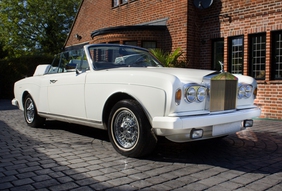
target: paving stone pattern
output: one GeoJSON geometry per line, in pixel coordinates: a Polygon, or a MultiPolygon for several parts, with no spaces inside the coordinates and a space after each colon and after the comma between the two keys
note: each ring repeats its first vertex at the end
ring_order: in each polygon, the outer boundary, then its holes
{"type": "Polygon", "coordinates": [[[48,120],[44,128],[31,128],[25,124],[22,111],[11,106],[9,101],[0,99],[0,190],[20,191],[27,190],[54,191],[69,190],[76,191],[99,190],[115,191],[124,190],[172,190],[176,191],[197,190],[223,190],[258,191],[262,190],[277,191],[282,191],[282,121],[264,120],[255,120],[254,127],[222,139],[180,144],[173,143],[161,138],[154,152],[149,156],[142,159],[129,158],[119,155],[112,147],[107,136],[107,132],[87,127],[48,120]]]}

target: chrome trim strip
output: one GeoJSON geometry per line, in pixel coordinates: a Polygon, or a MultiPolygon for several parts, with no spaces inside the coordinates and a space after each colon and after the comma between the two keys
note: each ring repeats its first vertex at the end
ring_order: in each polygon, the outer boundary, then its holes
{"type": "Polygon", "coordinates": [[[170,117],[177,117],[190,116],[201,115],[205,115],[210,114],[210,112],[206,110],[200,110],[198,111],[194,111],[182,112],[172,113],[167,116],[170,117]]]}
{"type": "Polygon", "coordinates": [[[77,124],[83,125],[91,127],[93,127],[101,129],[105,129],[107,128],[103,125],[102,121],[91,120],[82,118],[78,118],[72,117],[61,115],[54,114],[42,112],[38,112],[39,115],[46,118],[50,118],[56,120],[66,122],[77,124]]]}

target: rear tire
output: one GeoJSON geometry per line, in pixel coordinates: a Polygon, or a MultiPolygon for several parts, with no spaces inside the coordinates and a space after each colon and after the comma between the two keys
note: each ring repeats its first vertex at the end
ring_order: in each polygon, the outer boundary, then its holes
{"type": "Polygon", "coordinates": [[[122,100],[115,104],[111,111],[108,123],[108,132],[110,140],[112,144],[116,151],[125,156],[134,157],[141,157],[146,155],[150,153],[154,150],[157,141],[154,134],[151,130],[152,128],[142,108],[138,102],[133,100],[122,100]]]}
{"type": "Polygon", "coordinates": [[[24,100],[24,118],[27,124],[28,125],[32,127],[40,127],[44,124],[45,120],[45,118],[43,118],[38,115],[36,106],[31,96],[29,95],[27,95],[24,100]]]}

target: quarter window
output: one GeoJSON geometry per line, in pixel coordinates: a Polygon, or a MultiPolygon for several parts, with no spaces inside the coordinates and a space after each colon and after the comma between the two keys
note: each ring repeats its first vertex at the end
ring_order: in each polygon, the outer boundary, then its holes
{"type": "Polygon", "coordinates": [[[237,37],[234,37],[229,39],[229,70],[231,73],[238,74],[243,74],[243,37],[241,36],[237,37]]]}
{"type": "Polygon", "coordinates": [[[272,55],[272,79],[277,80],[281,80],[282,78],[282,31],[277,31],[279,32],[274,32],[272,35],[272,44],[273,48],[272,55]]]}
{"type": "Polygon", "coordinates": [[[264,32],[263,34],[259,34],[253,35],[250,36],[250,62],[249,60],[250,66],[250,75],[255,78],[258,79],[265,79],[265,70],[266,52],[266,36],[264,32]]]}

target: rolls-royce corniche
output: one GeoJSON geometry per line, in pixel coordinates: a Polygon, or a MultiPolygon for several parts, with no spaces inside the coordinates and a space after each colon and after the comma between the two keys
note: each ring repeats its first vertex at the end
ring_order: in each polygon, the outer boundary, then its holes
{"type": "Polygon", "coordinates": [[[37,127],[44,125],[46,119],[50,119],[88,126],[105,130],[108,132],[109,139],[116,151],[125,156],[134,157],[141,157],[151,153],[154,149],[160,136],[164,136],[169,140],[175,142],[185,142],[222,137],[253,126],[253,118],[260,116],[260,110],[254,103],[257,91],[256,81],[252,77],[220,71],[164,67],[147,49],[132,46],[109,44],[93,44],[86,45],[81,49],[69,50],[56,55],[52,64],[38,65],[33,75],[18,81],[14,84],[14,98],[11,103],[23,111],[24,119],[28,126],[37,127]]]}

